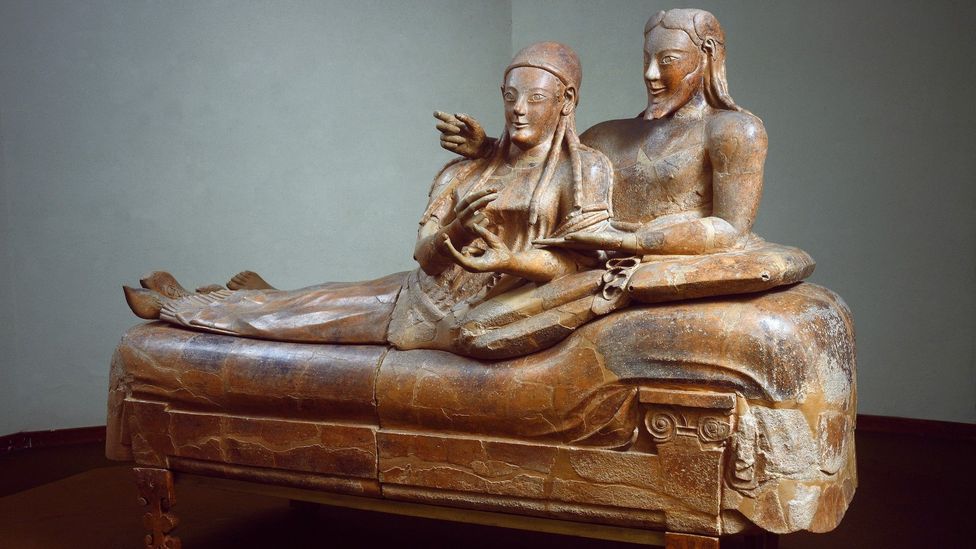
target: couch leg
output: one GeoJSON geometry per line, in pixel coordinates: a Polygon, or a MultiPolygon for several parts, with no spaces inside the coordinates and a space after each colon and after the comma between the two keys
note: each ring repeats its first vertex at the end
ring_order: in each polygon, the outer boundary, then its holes
{"type": "Polygon", "coordinates": [[[166,469],[137,467],[133,469],[139,494],[138,503],[144,507],[145,513],[143,517],[144,524],[149,532],[144,539],[146,549],[180,549],[181,543],[178,537],[168,535],[178,525],[178,519],[170,510],[175,503],[175,489],[173,473],[166,469]]]}
{"type": "Polygon", "coordinates": [[[665,549],[719,549],[719,538],[715,537],[665,532],[665,549]]]}

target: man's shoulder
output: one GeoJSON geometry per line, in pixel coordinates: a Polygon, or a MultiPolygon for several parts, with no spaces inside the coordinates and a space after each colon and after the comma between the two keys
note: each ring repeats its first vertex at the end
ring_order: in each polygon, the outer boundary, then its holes
{"type": "Polygon", "coordinates": [[[628,118],[611,120],[599,123],[585,131],[580,137],[581,142],[591,147],[612,155],[622,149],[627,147],[628,142],[632,141],[635,130],[647,122],[640,118],[628,118]]]}
{"type": "Polygon", "coordinates": [[[638,125],[642,122],[642,118],[624,118],[622,119],[616,119],[600,122],[591,127],[581,134],[581,140],[585,142],[589,139],[602,138],[609,138],[616,137],[620,131],[633,127],[634,125],[638,125]]]}
{"type": "Polygon", "coordinates": [[[600,205],[608,209],[613,179],[613,168],[611,162],[605,154],[584,144],[580,144],[579,153],[583,183],[582,191],[585,203],[592,205],[600,205]]]}
{"type": "Polygon", "coordinates": [[[602,152],[585,144],[581,143],[579,147],[579,152],[581,163],[584,173],[594,176],[610,176],[612,173],[612,165],[610,159],[602,152]]]}
{"type": "Polygon", "coordinates": [[[762,142],[766,141],[766,132],[761,119],[748,111],[735,111],[723,110],[709,117],[707,124],[707,130],[710,137],[721,141],[729,139],[762,142]]]}

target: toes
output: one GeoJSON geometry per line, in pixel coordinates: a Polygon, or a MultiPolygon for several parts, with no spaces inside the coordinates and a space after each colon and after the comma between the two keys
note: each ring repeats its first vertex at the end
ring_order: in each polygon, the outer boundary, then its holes
{"type": "Polygon", "coordinates": [[[140,279],[140,285],[146,289],[155,291],[169,298],[176,298],[183,297],[190,294],[170,273],[163,271],[153,271],[140,279]]]}
{"type": "Polygon", "coordinates": [[[135,288],[124,286],[123,288],[126,301],[133,313],[140,318],[151,320],[158,319],[162,305],[161,301],[156,293],[151,290],[142,288],[135,288]]]}
{"type": "Polygon", "coordinates": [[[213,284],[209,285],[200,287],[195,290],[196,293],[207,294],[226,289],[224,287],[218,284],[213,284]]]}

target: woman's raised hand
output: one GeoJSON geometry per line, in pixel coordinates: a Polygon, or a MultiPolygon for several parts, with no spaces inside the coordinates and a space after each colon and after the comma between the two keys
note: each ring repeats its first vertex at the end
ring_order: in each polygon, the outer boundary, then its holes
{"type": "Polygon", "coordinates": [[[475,228],[485,222],[485,217],[481,209],[497,198],[498,194],[496,189],[488,188],[469,194],[459,201],[455,208],[455,221],[468,232],[475,233],[475,228]]]}

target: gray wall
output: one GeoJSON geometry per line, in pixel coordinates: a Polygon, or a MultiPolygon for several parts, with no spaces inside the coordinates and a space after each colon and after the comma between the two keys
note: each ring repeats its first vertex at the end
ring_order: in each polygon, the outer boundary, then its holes
{"type": "MultiPolygon", "coordinates": [[[[108,359],[121,332],[134,322],[119,289],[152,268],[166,268],[191,285],[220,282],[244,267],[257,270],[282,287],[371,277],[411,267],[412,238],[431,178],[448,156],[437,148],[430,110],[468,110],[497,134],[500,124],[497,80],[513,49],[542,38],[564,41],[578,50],[585,66],[579,127],[640,112],[644,102],[640,73],[643,21],[666,3],[607,1],[245,3],[0,2],[0,323],[0,433],[103,423],[108,359]]],[[[976,117],[966,96],[974,40],[965,25],[976,13],[968,4],[910,4],[697,2],[717,14],[727,32],[732,97],[764,119],[770,136],[766,191],[757,230],[771,240],[799,245],[819,259],[815,281],[838,291],[853,308],[858,329],[861,412],[976,422],[975,304],[976,230],[973,147],[968,132],[976,117]]]]}
{"type": "MultiPolygon", "coordinates": [[[[736,102],[763,118],[770,138],[764,197],[756,231],[770,240],[797,245],[809,251],[819,263],[812,280],[839,292],[853,309],[857,329],[860,411],[864,413],[976,422],[976,152],[972,135],[976,122],[972,90],[976,84],[971,68],[976,50],[971,24],[976,12],[971,2],[716,2],[699,0],[690,4],[713,11],[727,33],[729,89],[736,102]]],[[[641,111],[646,100],[641,78],[643,25],[650,15],[675,4],[661,1],[514,1],[513,6],[513,49],[544,39],[563,41],[579,51],[584,69],[578,122],[582,129],[605,119],[629,117],[641,111]]]]}
{"type": "Polygon", "coordinates": [[[253,268],[285,288],[333,280],[353,280],[411,268],[413,242],[431,180],[449,155],[438,147],[431,111],[469,108],[495,132],[501,127],[497,86],[510,56],[510,6],[508,2],[191,2],[0,2],[0,141],[3,169],[0,307],[4,329],[0,371],[0,432],[104,424],[108,362],[123,329],[137,322],[125,306],[120,285],[135,283],[146,270],[166,268],[191,285],[223,281],[242,268],[253,268]]]}

